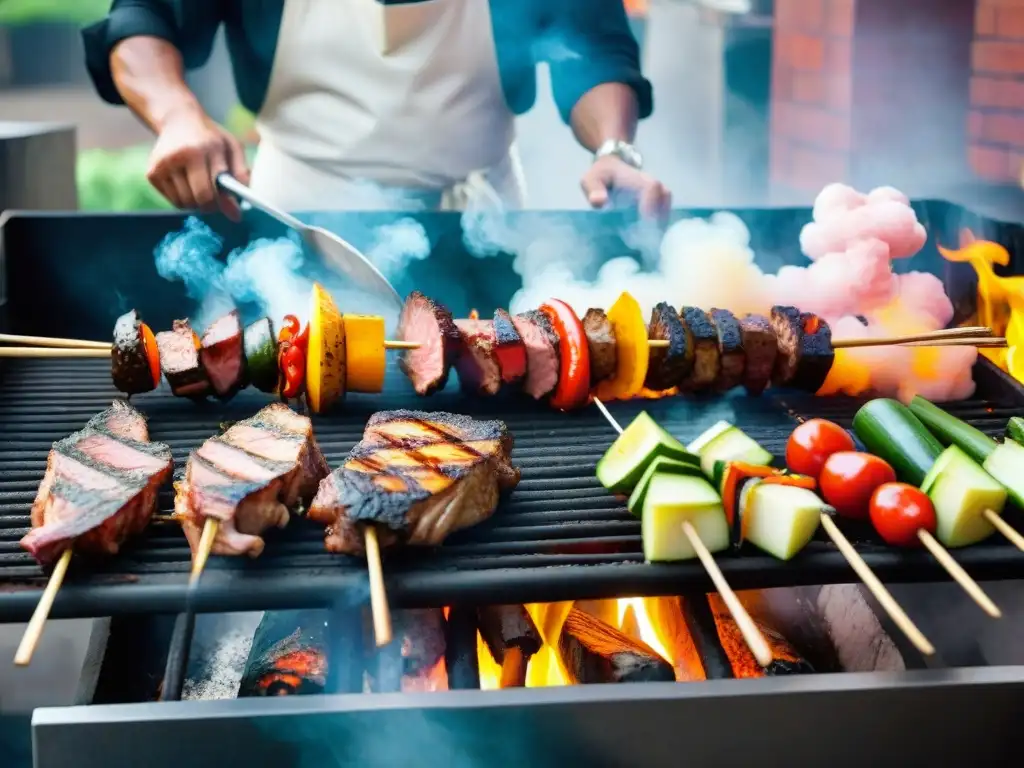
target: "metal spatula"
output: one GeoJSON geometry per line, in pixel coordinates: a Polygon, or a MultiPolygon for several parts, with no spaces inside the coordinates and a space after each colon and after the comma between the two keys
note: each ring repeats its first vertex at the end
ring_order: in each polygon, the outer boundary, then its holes
{"type": "Polygon", "coordinates": [[[217,178],[218,185],[225,191],[298,232],[307,248],[321,259],[324,264],[346,276],[356,287],[372,294],[400,310],[403,303],[397,291],[383,275],[360,251],[337,235],[320,227],[306,225],[295,217],[271,205],[228,173],[222,173],[217,178]]]}

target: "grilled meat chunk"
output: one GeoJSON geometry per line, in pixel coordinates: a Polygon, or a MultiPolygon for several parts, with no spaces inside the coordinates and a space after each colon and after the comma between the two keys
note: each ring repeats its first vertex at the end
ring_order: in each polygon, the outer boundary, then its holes
{"type": "Polygon", "coordinates": [[[496,352],[497,341],[495,335],[494,323],[490,321],[467,319],[457,319],[455,323],[462,339],[462,351],[455,364],[463,390],[469,394],[494,395],[500,390],[502,380],[496,352]]]}
{"type": "Polygon", "coordinates": [[[215,321],[207,328],[201,339],[201,347],[199,351],[199,360],[209,380],[215,394],[222,398],[229,398],[246,384],[246,364],[243,341],[243,329],[238,311],[234,310],[215,321]]]}
{"type": "Polygon", "coordinates": [[[458,356],[461,348],[461,339],[449,310],[416,290],[407,297],[400,318],[397,338],[407,341],[418,342],[420,346],[416,349],[404,351],[398,363],[411,382],[418,395],[428,395],[445,387],[451,367],[458,356]]]}
{"type": "Polygon", "coordinates": [[[115,555],[125,540],[145,529],[156,507],[159,489],[170,477],[174,464],[167,444],[149,442],[148,429],[143,415],[122,401],[115,401],[111,406],[92,418],[83,429],[54,444],[48,456],[46,471],[31,510],[32,529],[21,541],[21,546],[43,564],[53,562],[69,545],[80,551],[115,555]]]}
{"type": "Polygon", "coordinates": [[[265,546],[261,534],[271,526],[285,527],[289,519],[289,510],[312,499],[320,480],[327,475],[329,468],[314,438],[311,421],[280,402],[264,408],[252,417],[236,423],[220,435],[209,439],[189,456],[183,480],[176,483],[175,512],[194,551],[199,542],[206,516],[221,521],[213,550],[214,554],[259,556],[265,546]]]}
{"type": "Polygon", "coordinates": [[[688,326],[684,324],[676,310],[669,303],[661,302],[654,307],[649,326],[649,338],[669,341],[669,347],[651,347],[647,376],[645,380],[645,388],[657,391],[667,390],[678,385],[692,370],[694,359],[694,340],[688,326]]]}
{"type": "Polygon", "coordinates": [[[712,309],[710,315],[717,331],[720,357],[720,368],[713,387],[718,391],[725,392],[739,385],[743,380],[745,364],[745,356],[740,325],[735,316],[727,310],[712,309]]]}
{"type": "Polygon", "coordinates": [[[762,315],[749,314],[740,320],[740,328],[742,336],[742,345],[746,358],[743,383],[748,393],[752,395],[760,395],[768,386],[776,359],[778,350],[778,342],[770,321],[762,315]]]}
{"type": "Polygon", "coordinates": [[[196,336],[187,319],[173,321],[172,330],[160,332],[156,336],[161,366],[175,396],[184,396],[197,398],[204,397],[210,390],[210,382],[200,363],[199,356],[199,346],[196,336]]]}
{"type": "Polygon", "coordinates": [[[590,364],[590,380],[592,386],[613,376],[617,370],[617,347],[613,328],[604,311],[596,308],[589,308],[584,317],[582,323],[587,338],[590,364]]]}
{"type": "Polygon", "coordinates": [[[500,308],[495,311],[493,325],[495,337],[495,352],[503,382],[509,384],[516,384],[525,377],[527,369],[527,351],[523,340],[508,312],[500,308]]]}
{"type": "Polygon", "coordinates": [[[525,343],[528,363],[526,378],[523,384],[523,390],[527,395],[539,400],[551,393],[558,384],[560,366],[558,338],[548,318],[538,311],[533,310],[513,317],[512,322],[525,343]]]}
{"type": "Polygon", "coordinates": [[[679,388],[684,392],[697,392],[709,387],[718,377],[720,366],[720,357],[718,333],[708,314],[696,307],[683,307],[680,312],[681,321],[689,331],[693,341],[694,351],[693,366],[689,374],[685,375],[679,388]]]}
{"type": "Polygon", "coordinates": [[[327,527],[326,543],[328,551],[351,554],[363,554],[363,539],[356,526],[366,523],[376,524],[381,544],[438,545],[453,532],[476,524],[491,516],[497,505],[500,491],[517,485],[520,473],[510,462],[513,439],[502,421],[478,421],[464,415],[399,410],[376,413],[368,422],[363,439],[354,448],[341,466],[324,479],[309,511],[309,518],[327,527]]]}
{"type": "Polygon", "coordinates": [[[831,330],[826,321],[814,314],[801,312],[795,307],[774,306],[771,311],[771,324],[777,335],[778,353],[771,381],[775,386],[796,388],[815,393],[823,384],[831,368],[834,358],[831,342],[831,330]]]}
{"type": "Polygon", "coordinates": [[[156,388],[159,381],[159,370],[155,376],[151,367],[143,325],[139,314],[134,309],[117,318],[113,333],[113,344],[111,350],[113,383],[118,390],[130,395],[148,392],[156,388]]]}

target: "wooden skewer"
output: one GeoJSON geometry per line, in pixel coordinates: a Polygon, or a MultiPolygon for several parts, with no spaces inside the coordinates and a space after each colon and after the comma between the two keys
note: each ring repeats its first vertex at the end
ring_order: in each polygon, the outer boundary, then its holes
{"type": "Polygon", "coordinates": [[[978,348],[1006,348],[1008,343],[1005,337],[976,337],[972,338],[954,338],[929,342],[910,342],[895,346],[908,347],[939,347],[968,346],[978,348]]]}
{"type": "Polygon", "coordinates": [[[985,612],[993,618],[1000,618],[1002,615],[1001,611],[976,582],[960,565],[931,533],[922,528],[918,530],[918,537],[921,542],[946,570],[949,574],[979,606],[985,612]]]}
{"type": "Polygon", "coordinates": [[[387,595],[384,582],[379,543],[376,528],[370,524],[363,529],[370,586],[371,611],[372,613],[377,647],[384,647],[392,641],[392,627],[387,595]]]}
{"type": "Polygon", "coordinates": [[[108,342],[93,341],[61,338],[31,336],[7,334],[0,334],[0,343],[6,343],[50,347],[96,349],[104,349],[109,351],[112,345],[108,342]]]}
{"type": "Polygon", "coordinates": [[[111,349],[81,348],[31,347],[0,347],[0,358],[104,358],[109,359],[111,355],[111,349]]]}
{"type": "Polygon", "coordinates": [[[982,513],[986,520],[991,524],[1005,537],[1013,544],[1024,552],[1024,535],[1017,531],[999,515],[992,510],[986,509],[982,513]]]}
{"type": "Polygon", "coordinates": [[[219,527],[219,520],[207,516],[205,522],[200,541],[197,548],[193,562],[189,582],[190,587],[196,585],[204,569],[215,542],[219,527]]]}
{"type": "Polygon", "coordinates": [[[526,683],[527,669],[527,660],[518,646],[509,646],[504,653],[499,684],[501,688],[524,687],[526,683]]]}
{"type": "Polygon", "coordinates": [[[68,548],[62,554],[55,566],[45,589],[31,618],[16,652],[14,663],[19,666],[27,666],[30,662],[35,650],[44,630],[46,622],[60,587],[68,570],[72,554],[72,549],[68,548]]]}
{"type": "Polygon", "coordinates": [[[899,605],[845,536],[836,525],[829,515],[821,514],[821,525],[850,565],[899,629],[905,634],[918,651],[927,656],[934,654],[935,650],[933,646],[899,605]]]}
{"type": "Polygon", "coordinates": [[[838,339],[832,341],[833,348],[846,348],[870,346],[879,346],[898,345],[921,342],[945,341],[959,339],[971,339],[992,337],[994,333],[991,328],[983,327],[968,327],[962,328],[947,329],[917,334],[898,336],[870,338],[838,339]]]}

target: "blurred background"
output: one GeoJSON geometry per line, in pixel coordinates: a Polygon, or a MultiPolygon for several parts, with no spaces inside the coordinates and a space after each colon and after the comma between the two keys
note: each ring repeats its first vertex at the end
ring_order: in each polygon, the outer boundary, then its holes
{"type": "MultiPolygon", "coordinates": [[[[1024,153],[1024,2],[1016,0],[625,0],[655,92],[655,115],[643,124],[638,141],[650,168],[671,186],[680,205],[740,205],[808,201],[828,181],[846,181],[860,187],[890,183],[915,196],[1019,200],[1024,153]]],[[[0,0],[0,121],[53,121],[77,126],[79,205],[90,210],[140,210],[164,205],[143,179],[150,136],[127,111],[101,104],[86,79],[78,27],[104,15],[109,0],[0,0]]],[[[583,205],[576,183],[588,160],[559,120],[549,94],[546,72],[539,72],[540,94],[536,108],[520,120],[520,140],[532,208],[577,208],[583,205]]],[[[192,74],[192,84],[211,114],[254,143],[250,117],[237,103],[222,41],[206,68],[192,74]]]]}

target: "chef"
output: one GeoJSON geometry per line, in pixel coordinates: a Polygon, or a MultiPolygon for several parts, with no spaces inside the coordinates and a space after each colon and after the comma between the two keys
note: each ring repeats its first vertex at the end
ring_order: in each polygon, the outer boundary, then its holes
{"type": "Polygon", "coordinates": [[[227,170],[277,206],[291,211],[360,208],[459,209],[475,198],[522,207],[525,191],[515,144],[515,115],[528,111],[536,100],[536,64],[549,64],[555,105],[581,145],[593,153],[593,162],[580,181],[585,197],[594,208],[606,205],[613,190],[636,201],[644,214],[665,212],[671,199],[663,185],[642,170],[641,156],[632,144],[637,122],[652,112],[652,88],[640,73],[638,49],[620,0],[114,0],[107,18],[84,31],[88,69],[102,99],[126,104],[156,135],[147,178],[175,207],[211,210],[217,207],[237,219],[238,206],[215,187],[214,177],[227,170]],[[240,101],[256,116],[260,145],[250,170],[239,141],[206,114],[185,81],[185,72],[206,62],[219,28],[224,27],[240,101]]]}

